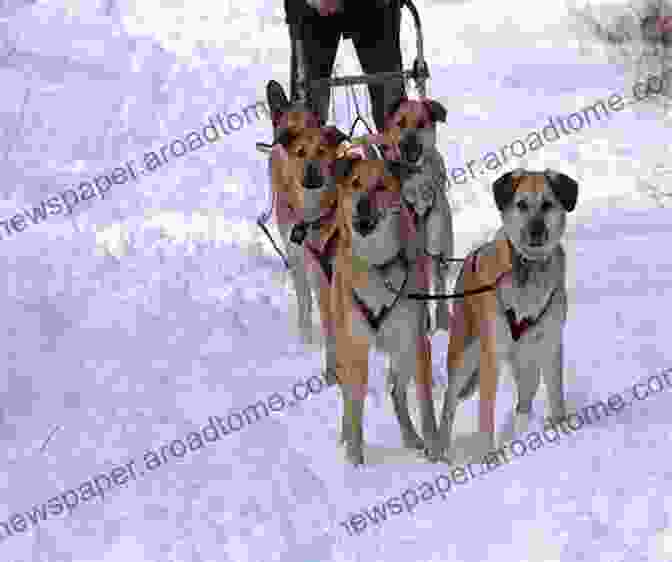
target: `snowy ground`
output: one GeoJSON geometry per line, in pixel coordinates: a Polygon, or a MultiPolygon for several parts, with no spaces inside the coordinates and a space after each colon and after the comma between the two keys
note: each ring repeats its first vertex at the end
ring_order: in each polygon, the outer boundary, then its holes
{"type": "MultiPolygon", "coordinates": [[[[672,560],[670,389],[450,493],[351,537],[340,524],[350,516],[449,470],[446,466],[425,464],[400,451],[398,430],[384,390],[382,358],[374,356],[365,430],[371,467],[356,473],[345,466],[336,445],[340,401],[336,389],[329,390],[127,484],[72,510],[8,537],[3,522],[124,463],[205,425],[209,416],[225,416],[320,372],[319,348],[306,349],[297,343],[293,302],[279,260],[253,223],[266,201],[265,164],[252,143],[269,138],[270,124],[262,119],[137,181],[113,188],[107,198],[80,204],[70,217],[59,216],[2,239],[6,357],[0,383],[0,560],[10,562],[217,562],[436,561],[635,562],[672,560]]],[[[2,221],[64,189],[201,127],[213,112],[234,112],[262,98],[267,79],[287,80],[289,53],[281,2],[175,2],[111,0],[13,2],[0,2],[2,221]]],[[[570,406],[578,410],[672,366],[667,319],[672,273],[667,245],[672,234],[672,212],[667,198],[652,199],[647,184],[664,191],[669,157],[667,121],[659,108],[645,102],[613,115],[610,120],[545,147],[515,165],[556,168],[580,180],[580,203],[568,230],[570,314],[566,330],[566,384],[570,406]]],[[[429,93],[448,107],[448,122],[438,134],[448,167],[458,167],[545,125],[549,116],[566,115],[617,92],[629,97],[634,75],[626,58],[578,34],[564,2],[512,2],[418,0],[432,76],[429,93]]],[[[497,227],[497,215],[488,188],[496,174],[454,189],[458,256],[497,227]]],[[[514,389],[504,376],[496,414],[502,438],[510,437],[514,389]]],[[[476,400],[458,410],[457,441],[467,445],[475,424],[476,400]]],[[[434,336],[434,373],[442,383],[448,335],[434,336]]],[[[413,60],[415,39],[409,17],[403,28],[404,60],[413,60]]],[[[340,52],[341,73],[360,72],[349,43],[340,52]]],[[[337,98],[337,118],[343,127],[351,122],[342,92],[337,98]]],[[[535,406],[538,424],[546,403],[543,386],[535,406]]]]}

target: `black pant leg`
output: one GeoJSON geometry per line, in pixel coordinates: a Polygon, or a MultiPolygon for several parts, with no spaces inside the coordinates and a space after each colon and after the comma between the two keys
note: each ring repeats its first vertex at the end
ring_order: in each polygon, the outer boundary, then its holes
{"type": "MultiPolygon", "coordinates": [[[[341,34],[337,16],[318,16],[304,18],[300,24],[290,24],[290,37],[292,44],[291,96],[293,100],[300,99],[301,95],[298,85],[299,81],[327,78],[331,76],[341,34]]],[[[319,115],[322,122],[327,122],[330,97],[330,88],[328,84],[314,89],[308,89],[306,93],[308,103],[319,115]]]]}
{"type": "MultiPolygon", "coordinates": [[[[403,64],[400,43],[400,33],[401,9],[398,3],[393,0],[395,6],[380,11],[380,25],[375,36],[370,36],[365,32],[353,34],[353,42],[363,71],[368,74],[399,71],[403,71],[403,64]]],[[[372,105],[372,111],[375,124],[379,132],[383,131],[385,114],[388,108],[405,95],[405,85],[402,77],[385,80],[385,84],[370,84],[369,89],[372,105]]]]}

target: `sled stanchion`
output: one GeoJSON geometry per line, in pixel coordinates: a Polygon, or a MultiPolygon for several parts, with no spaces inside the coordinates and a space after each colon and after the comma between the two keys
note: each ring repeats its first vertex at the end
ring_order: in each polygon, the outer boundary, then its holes
{"type": "Polygon", "coordinates": [[[339,87],[351,85],[373,84],[395,78],[402,78],[406,80],[413,79],[426,79],[429,75],[425,68],[425,71],[419,70],[420,71],[411,70],[384,72],[359,76],[347,76],[332,78],[326,78],[311,80],[310,83],[313,88],[323,85],[329,85],[333,87],[339,87]]]}
{"type": "Polygon", "coordinates": [[[426,93],[426,81],[429,77],[429,72],[427,63],[424,56],[424,40],[420,18],[417,9],[412,0],[402,0],[402,6],[406,6],[409,10],[413,18],[416,31],[416,51],[417,55],[413,67],[413,72],[418,91],[421,97],[425,97],[426,93]]]}

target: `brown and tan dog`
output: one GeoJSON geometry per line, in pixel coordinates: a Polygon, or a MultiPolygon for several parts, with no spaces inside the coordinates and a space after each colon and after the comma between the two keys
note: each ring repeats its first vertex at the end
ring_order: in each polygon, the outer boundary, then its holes
{"type": "MultiPolygon", "coordinates": [[[[447,111],[440,102],[426,98],[416,100],[402,98],[389,109],[382,134],[365,136],[363,142],[367,144],[375,143],[382,146],[384,157],[391,160],[402,160],[421,167],[423,172],[415,175],[402,186],[402,193],[407,204],[415,214],[417,248],[425,257],[430,273],[430,282],[434,293],[441,294],[445,292],[447,272],[445,268],[454,256],[454,239],[452,213],[447,194],[449,186],[445,162],[437,147],[437,124],[446,121],[447,111]]],[[[436,304],[433,324],[435,329],[449,330],[450,314],[448,301],[440,301],[436,304]]]]}
{"type": "Polygon", "coordinates": [[[448,381],[441,417],[441,451],[449,461],[452,427],[458,402],[469,398],[480,385],[479,430],[484,446],[495,447],[495,403],[500,362],[510,362],[518,391],[515,421],[516,433],[524,431],[528,423],[533,401],[538,389],[541,374],[545,379],[552,417],[561,420],[566,413],[563,385],[563,330],[567,314],[566,261],[561,239],[565,232],[567,214],[575,209],[579,185],[572,178],[549,169],[539,172],[517,169],[500,177],[493,185],[493,193],[503,224],[495,239],[473,252],[466,260],[454,288],[459,294],[490,287],[489,291],[471,295],[456,301],[447,359],[448,381]]]}
{"type": "Polygon", "coordinates": [[[416,283],[413,265],[408,263],[405,256],[403,207],[401,201],[401,178],[414,171],[407,164],[381,160],[367,160],[349,154],[336,162],[337,206],[335,222],[321,233],[324,241],[335,240],[334,269],[331,285],[331,314],[336,336],[336,371],[344,400],[343,433],[348,461],[355,465],[363,464],[363,412],[368,383],[369,351],[374,345],[391,358],[388,379],[393,381],[392,399],[405,446],[414,449],[433,449],[437,434],[431,391],[431,360],[426,329],[428,319],[426,305],[399,296],[399,292],[415,290],[416,283]],[[424,441],[417,436],[409,415],[406,394],[410,378],[415,378],[421,410],[424,441]]]}
{"type": "Polygon", "coordinates": [[[311,288],[317,294],[320,311],[320,319],[325,340],[327,378],[331,383],[335,382],[335,344],[330,322],[328,248],[321,247],[319,231],[333,220],[335,208],[335,185],[333,177],[333,166],[341,143],[348,137],[334,127],[319,127],[317,116],[294,104],[290,104],[279,84],[271,82],[268,87],[274,127],[274,143],[269,162],[269,172],[274,200],[275,216],[290,264],[290,271],[297,299],[300,332],[305,343],[312,342],[312,315],[313,301],[311,288]]]}

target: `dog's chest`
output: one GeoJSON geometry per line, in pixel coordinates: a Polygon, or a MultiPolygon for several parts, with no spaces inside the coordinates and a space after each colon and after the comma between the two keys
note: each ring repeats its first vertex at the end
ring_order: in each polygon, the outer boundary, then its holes
{"type": "Polygon", "coordinates": [[[541,314],[557,284],[550,265],[546,269],[533,268],[519,276],[516,271],[504,277],[500,282],[498,291],[501,303],[505,309],[512,309],[518,318],[526,317],[536,319],[541,314]]]}
{"type": "Polygon", "coordinates": [[[395,294],[385,285],[388,285],[397,291],[401,290],[408,278],[408,275],[403,267],[399,264],[394,264],[388,267],[386,271],[382,272],[374,270],[370,271],[368,278],[368,282],[366,286],[355,289],[356,294],[362,302],[361,304],[370,310],[373,314],[378,315],[384,306],[391,307],[395,302],[395,294]]]}

